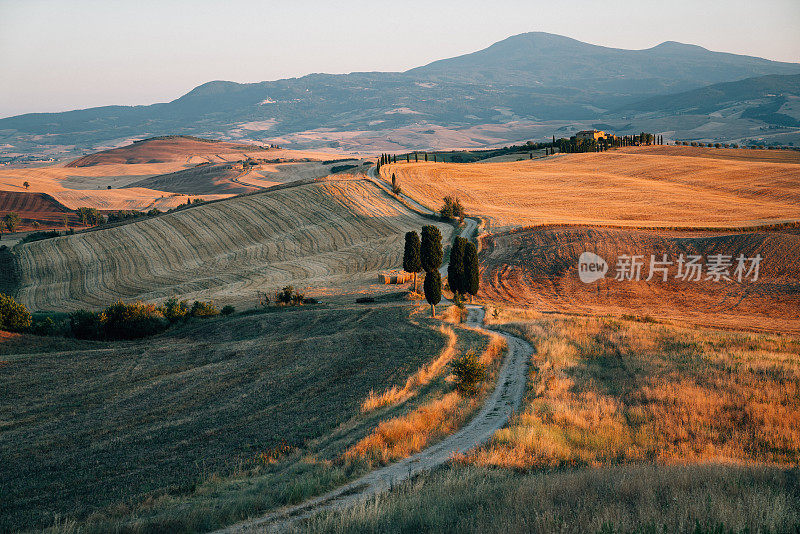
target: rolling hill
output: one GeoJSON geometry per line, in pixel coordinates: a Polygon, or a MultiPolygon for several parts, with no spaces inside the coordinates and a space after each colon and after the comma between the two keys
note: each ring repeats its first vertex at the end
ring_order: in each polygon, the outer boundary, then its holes
{"type": "MultiPolygon", "coordinates": [[[[30,243],[15,248],[13,257],[19,277],[16,294],[30,309],[65,310],[102,307],[117,299],[161,300],[172,296],[212,298],[222,302],[257,302],[257,291],[271,291],[290,284],[302,288],[312,288],[315,294],[353,291],[377,280],[377,272],[402,265],[402,241],[405,231],[430,223],[391,199],[376,186],[365,180],[346,179],[298,185],[207,204],[117,227],[30,243]]],[[[444,238],[451,234],[452,226],[441,223],[444,238]]]]}
{"type": "Polygon", "coordinates": [[[548,158],[502,163],[400,163],[382,166],[381,175],[388,182],[395,173],[399,185],[407,194],[431,207],[440,207],[446,195],[459,197],[469,214],[477,214],[488,219],[492,228],[552,224],[595,224],[634,227],[738,227],[800,220],[800,193],[797,188],[800,166],[796,153],[783,151],[723,150],[659,146],[655,147],[635,147],[598,153],[556,155],[548,158]],[[775,152],[774,161],[763,160],[771,152],[775,152]]]}
{"type": "MultiPolygon", "coordinates": [[[[283,139],[298,146],[338,146],[349,137],[342,132],[399,131],[420,123],[455,130],[470,126],[524,121],[563,120],[574,122],[596,119],[611,109],[617,109],[655,95],[690,90],[716,83],[772,74],[799,74],[800,65],[706,50],[697,46],[668,42],[646,50],[625,50],[598,46],[547,33],[535,32],[513,36],[479,52],[436,62],[404,72],[362,72],[343,75],[313,74],[299,78],[244,84],[227,81],[211,81],[170,102],[143,106],[110,106],[60,113],[30,114],[0,119],[0,140],[20,151],[44,146],[36,135],[48,134],[47,147],[73,145],[89,147],[130,138],[178,133],[259,142],[269,139],[283,139]],[[306,137],[291,138],[302,131],[306,137]]],[[[407,146],[419,147],[420,139],[401,140],[407,146]]]]}

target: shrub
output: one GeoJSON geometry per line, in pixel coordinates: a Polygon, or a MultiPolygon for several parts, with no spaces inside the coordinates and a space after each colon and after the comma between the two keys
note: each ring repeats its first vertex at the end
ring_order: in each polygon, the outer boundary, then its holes
{"type": "Polygon", "coordinates": [[[444,199],[444,204],[439,211],[440,215],[445,218],[463,218],[465,214],[464,209],[460,201],[457,197],[447,196],[444,199]]]}
{"type": "Polygon", "coordinates": [[[21,219],[19,215],[15,212],[8,212],[3,218],[3,222],[6,228],[11,232],[15,232],[21,223],[21,219]]]}
{"type": "Polygon", "coordinates": [[[16,332],[24,331],[31,326],[31,315],[25,306],[19,303],[11,296],[0,293],[0,329],[16,332]]]}
{"type": "Polygon", "coordinates": [[[221,310],[221,314],[227,316],[232,314],[236,311],[235,310],[234,306],[230,305],[225,305],[221,310]]]}
{"type": "Polygon", "coordinates": [[[456,390],[460,393],[466,395],[472,395],[476,393],[481,382],[485,379],[487,370],[486,366],[479,361],[474,351],[470,350],[464,355],[454,360],[452,364],[452,369],[456,379],[456,390]]]}
{"type": "Polygon", "coordinates": [[[192,317],[209,317],[219,315],[219,311],[215,305],[211,302],[195,301],[192,306],[190,313],[192,317]]]}
{"type": "Polygon", "coordinates": [[[173,323],[187,318],[190,312],[190,310],[187,300],[179,301],[175,298],[169,298],[161,308],[162,315],[171,323],[173,323]]]}
{"type": "Polygon", "coordinates": [[[120,301],[116,301],[101,313],[99,319],[103,336],[110,339],[135,339],[158,333],[164,330],[168,324],[160,310],[153,304],[144,303],[139,301],[129,304],[120,301]]]}
{"type": "Polygon", "coordinates": [[[84,339],[96,339],[101,337],[100,314],[85,310],[79,310],[69,314],[69,331],[73,337],[84,339]]]}
{"type": "Polygon", "coordinates": [[[61,235],[58,231],[50,230],[52,231],[45,231],[33,232],[29,234],[20,240],[20,244],[57,237],[61,235]]]}
{"type": "Polygon", "coordinates": [[[287,305],[291,304],[295,304],[300,305],[304,303],[304,295],[298,292],[291,286],[287,286],[280,290],[276,294],[276,302],[287,305]]]}
{"type": "Polygon", "coordinates": [[[55,334],[56,327],[55,323],[51,317],[46,317],[42,319],[34,319],[32,323],[30,328],[30,332],[35,335],[43,336],[47,336],[55,334]]]}

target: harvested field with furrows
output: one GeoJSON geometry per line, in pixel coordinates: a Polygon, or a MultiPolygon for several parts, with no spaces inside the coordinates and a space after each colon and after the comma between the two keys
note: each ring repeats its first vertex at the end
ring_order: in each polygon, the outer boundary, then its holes
{"type": "Polygon", "coordinates": [[[141,140],[122,147],[107,150],[81,157],[67,164],[68,167],[83,167],[97,165],[124,164],[163,163],[171,162],[195,164],[205,162],[216,163],[250,158],[326,160],[346,156],[321,152],[268,149],[255,145],[196,138],[188,136],[167,136],[141,140]]]}
{"type": "Polygon", "coordinates": [[[33,222],[37,222],[43,227],[63,227],[65,215],[70,224],[75,225],[79,222],[76,214],[47,194],[41,193],[35,193],[4,191],[0,191],[0,218],[11,212],[17,213],[22,220],[20,230],[30,229],[33,222]]]}
{"type": "Polygon", "coordinates": [[[214,140],[208,140],[183,136],[166,136],[161,138],[154,138],[137,141],[129,145],[99,152],[81,157],[67,164],[68,167],[83,167],[96,165],[117,164],[132,164],[178,162],[186,162],[187,158],[194,156],[203,157],[214,157],[220,153],[238,152],[243,150],[260,148],[252,145],[232,143],[214,140]]]}
{"type": "MultiPolygon", "coordinates": [[[[377,283],[377,272],[402,265],[403,233],[431,222],[403,207],[367,180],[341,180],[302,185],[203,205],[127,225],[21,245],[14,250],[21,279],[17,294],[20,301],[33,309],[68,310],[85,307],[98,308],[120,298],[154,301],[176,295],[188,298],[216,299],[221,302],[255,301],[257,291],[272,290],[290,284],[320,295],[362,288],[367,283],[377,283]]],[[[452,226],[440,223],[444,239],[450,238],[452,226]]]]}
{"type": "MultiPolygon", "coordinates": [[[[0,333],[0,463],[3,467],[0,532],[39,530],[54,524],[73,525],[80,532],[204,532],[328,490],[365,470],[363,466],[336,461],[346,449],[371,431],[382,417],[395,416],[400,408],[364,413],[360,408],[372,389],[383,390],[403,383],[421,367],[438,358],[446,340],[436,329],[409,319],[411,311],[405,302],[370,307],[275,307],[263,312],[189,321],[148,340],[118,343],[0,333]]],[[[403,409],[413,409],[418,401],[412,398],[403,409]]]]}
{"type": "Polygon", "coordinates": [[[721,227],[730,228],[800,220],[800,164],[653,154],[644,149],[626,152],[615,150],[602,153],[565,154],[543,159],[504,163],[447,164],[437,163],[401,163],[382,166],[380,175],[388,181],[393,173],[404,192],[432,208],[439,208],[447,194],[460,198],[468,213],[489,218],[492,228],[548,224],[586,224],[643,227],[721,227]]]}
{"type": "MultiPolygon", "coordinates": [[[[650,316],[709,326],[800,333],[800,237],[800,230],[737,233],[660,231],[565,226],[554,226],[502,233],[488,237],[481,255],[482,271],[482,295],[490,300],[542,310],[598,314],[650,316]],[[579,279],[578,268],[579,256],[586,251],[596,253],[608,263],[608,271],[603,279],[585,284],[579,279]],[[641,268],[639,280],[617,279],[619,258],[624,255],[640,255],[641,268]],[[725,269],[731,281],[708,279],[709,258],[718,254],[728,256],[731,265],[725,269]],[[740,254],[747,258],[762,257],[757,280],[753,281],[752,274],[739,281],[735,273],[740,254]],[[690,255],[701,256],[702,270],[698,282],[694,272],[687,279],[677,278],[681,254],[687,262],[690,255]],[[667,282],[662,271],[655,270],[649,282],[651,254],[660,262],[665,254],[672,265],[661,265],[667,269],[667,282]]],[[[745,268],[750,269],[751,263],[746,261],[745,268]]]]}
{"type": "Polygon", "coordinates": [[[614,150],[625,153],[655,155],[680,156],[716,159],[724,159],[744,161],[800,164],[800,151],[791,150],[732,149],[662,145],[651,145],[653,146],[627,147],[621,147],[614,150]]]}
{"type": "Polygon", "coordinates": [[[236,169],[230,162],[220,164],[208,164],[181,170],[172,173],[154,176],[130,184],[125,188],[144,188],[170,192],[195,195],[216,194],[239,194],[257,191],[262,188],[238,182],[239,177],[247,173],[240,168],[236,169]]]}

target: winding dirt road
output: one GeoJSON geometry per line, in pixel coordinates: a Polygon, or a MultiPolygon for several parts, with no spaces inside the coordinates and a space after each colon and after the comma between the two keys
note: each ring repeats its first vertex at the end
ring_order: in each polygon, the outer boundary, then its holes
{"type": "MultiPolygon", "coordinates": [[[[497,386],[477,415],[460,430],[434,445],[410,457],[374,471],[358,479],[319,497],[265,516],[229,527],[217,532],[226,534],[243,533],[285,532],[295,522],[319,512],[341,509],[382,492],[415,475],[437,468],[450,460],[454,454],[466,452],[487,442],[496,431],[504,426],[511,414],[519,408],[525,391],[528,363],[533,349],[528,343],[514,336],[499,332],[507,341],[509,349],[498,375],[497,386]]],[[[483,327],[484,308],[469,305],[467,324],[485,331],[483,327]]]]}
{"type": "MultiPolygon", "coordinates": [[[[533,348],[526,341],[502,332],[496,332],[506,339],[509,349],[498,375],[496,387],[477,415],[463,428],[436,444],[412,456],[385,467],[375,470],[360,478],[314,499],[217,531],[217,534],[284,532],[295,522],[320,512],[341,509],[385,491],[411,477],[434,469],[446,463],[457,453],[464,453],[486,443],[496,431],[504,426],[512,413],[519,409],[525,392],[528,365],[533,348]]],[[[468,306],[467,325],[488,332],[483,326],[484,308],[477,306],[468,306]]],[[[469,239],[477,229],[477,222],[473,219],[465,219],[466,223],[460,234],[469,239]]],[[[402,198],[423,213],[432,213],[430,209],[401,194],[402,198]]],[[[376,177],[373,168],[367,173],[371,181],[388,192],[388,186],[376,177]]],[[[446,274],[447,264],[441,267],[442,275],[446,274]]]]}

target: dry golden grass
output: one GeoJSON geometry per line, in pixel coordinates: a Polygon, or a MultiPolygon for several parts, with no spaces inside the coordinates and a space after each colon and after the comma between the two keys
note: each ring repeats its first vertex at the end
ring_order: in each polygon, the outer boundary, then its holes
{"type": "Polygon", "coordinates": [[[571,154],[539,160],[504,163],[444,164],[440,163],[399,163],[381,167],[382,178],[389,180],[393,172],[404,192],[432,208],[438,208],[446,195],[459,196],[469,214],[488,217],[493,228],[520,225],[535,225],[551,223],[615,225],[645,227],[738,227],[800,219],[800,164],[717,159],[632,152],[610,151],[603,153],[571,154]]]}
{"type": "Polygon", "coordinates": [[[407,379],[406,383],[400,388],[394,386],[380,394],[376,394],[372,391],[362,405],[362,412],[368,412],[386,406],[400,403],[408,399],[422,387],[426,385],[451,361],[455,351],[456,335],[452,328],[441,327],[440,331],[449,340],[437,359],[422,367],[415,373],[407,379]]]}
{"type": "MultiPolygon", "coordinates": [[[[255,303],[257,291],[270,291],[287,285],[314,290],[315,295],[362,290],[370,283],[377,285],[377,272],[401,266],[404,233],[430,222],[394,201],[367,180],[338,180],[298,186],[207,204],[121,226],[26,244],[13,249],[20,276],[18,299],[32,309],[65,310],[102,307],[117,299],[157,301],[177,294],[186,298],[237,303],[255,303]]],[[[452,225],[439,223],[446,241],[452,232],[452,225]]]]}
{"type": "Polygon", "coordinates": [[[534,345],[528,392],[521,413],[485,447],[463,460],[475,464],[523,468],[567,466],[595,466],[649,460],[667,463],[723,462],[728,463],[761,463],[792,467],[800,467],[800,337],[680,328],[666,325],[600,318],[541,315],[528,311],[522,314],[501,312],[498,322],[523,317],[528,320],[506,324],[502,327],[525,337],[534,345]]]}
{"type": "MultiPolygon", "coordinates": [[[[344,457],[350,460],[364,459],[371,463],[385,464],[411,455],[422,450],[433,442],[454,432],[465,423],[472,414],[481,406],[492,386],[491,378],[483,384],[478,396],[465,397],[454,391],[441,392],[429,401],[406,414],[381,422],[373,432],[346,451],[344,457]]],[[[480,361],[491,369],[490,377],[496,373],[497,365],[506,349],[505,341],[501,336],[491,335],[485,350],[481,354],[480,361]]],[[[418,373],[429,373],[432,366],[421,369],[418,373]]],[[[437,370],[437,375],[442,369],[441,365],[437,370]]],[[[448,360],[452,359],[452,352],[448,360]]]]}

